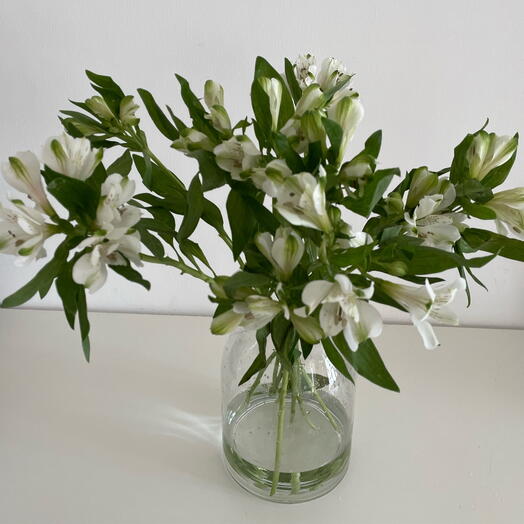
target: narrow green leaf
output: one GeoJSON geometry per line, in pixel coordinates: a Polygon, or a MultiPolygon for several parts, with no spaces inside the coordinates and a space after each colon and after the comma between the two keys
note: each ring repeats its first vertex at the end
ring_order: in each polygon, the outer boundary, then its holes
{"type": "Polygon", "coordinates": [[[337,349],[329,338],[322,339],[322,344],[327,357],[330,361],[341,374],[348,379],[353,383],[355,382],[345,363],[343,358],[340,354],[337,349]]]}
{"type": "Polygon", "coordinates": [[[125,177],[129,175],[132,167],[132,158],[129,150],[125,150],[125,152],[110,165],[107,169],[107,175],[115,173],[119,174],[125,177]]]}
{"type": "Polygon", "coordinates": [[[267,286],[271,283],[271,279],[267,275],[252,273],[245,271],[239,271],[228,278],[223,287],[227,295],[233,298],[236,290],[240,288],[258,288],[267,286]]]}
{"type": "Polygon", "coordinates": [[[294,68],[292,64],[289,59],[285,58],[285,73],[288,85],[293,99],[296,104],[301,97],[302,95],[302,90],[299,85],[295,75],[294,68]]]}
{"type": "Polygon", "coordinates": [[[524,262],[524,241],[507,237],[490,231],[474,228],[467,228],[461,233],[464,239],[474,249],[488,252],[511,259],[524,262]]]}
{"type": "Polygon", "coordinates": [[[236,260],[249,242],[252,240],[257,224],[249,206],[240,192],[232,189],[229,194],[227,199],[226,206],[228,217],[232,235],[232,248],[234,259],[236,260]]]}
{"type": "Polygon", "coordinates": [[[258,353],[254,360],[246,372],[243,376],[238,384],[240,386],[245,383],[254,375],[260,371],[265,368],[266,363],[266,359],[264,354],[258,353]]]}
{"type": "Polygon", "coordinates": [[[77,295],[77,306],[79,323],[80,327],[82,346],[85,358],[88,363],[90,359],[90,342],[89,338],[90,326],[87,313],[87,307],[85,294],[85,290],[81,285],[77,295]]]}
{"type": "Polygon", "coordinates": [[[130,281],[138,284],[144,287],[145,289],[150,290],[151,286],[151,283],[143,278],[141,274],[129,265],[128,266],[120,265],[110,265],[109,267],[118,274],[123,277],[130,281]]]}
{"type": "Polygon", "coordinates": [[[157,128],[164,136],[172,141],[179,138],[180,134],[173,124],[169,120],[157,104],[152,94],[148,91],[144,89],[137,89],[138,92],[153,122],[157,128]]]}
{"type": "Polygon", "coordinates": [[[189,187],[187,195],[187,210],[185,214],[177,236],[179,242],[189,237],[195,229],[202,215],[204,207],[203,193],[199,175],[197,174],[193,179],[189,187]]]}
{"type": "Polygon", "coordinates": [[[400,391],[398,386],[386,368],[384,363],[374,344],[370,338],[360,344],[358,350],[354,352],[350,350],[342,332],[334,337],[332,339],[337,348],[359,374],[374,383],[386,389],[398,392],[400,391]]]}

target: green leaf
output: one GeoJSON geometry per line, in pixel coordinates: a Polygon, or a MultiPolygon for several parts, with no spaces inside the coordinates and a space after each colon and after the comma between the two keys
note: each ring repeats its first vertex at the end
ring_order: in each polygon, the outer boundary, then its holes
{"type": "Polygon", "coordinates": [[[322,344],[326,355],[330,361],[341,374],[348,379],[353,383],[355,382],[345,363],[343,358],[337,349],[329,338],[322,339],[322,344]]]}
{"type": "Polygon", "coordinates": [[[179,138],[180,134],[173,124],[169,120],[160,108],[154,99],[153,95],[148,91],[144,89],[137,89],[138,92],[153,122],[157,128],[164,136],[172,141],[179,138]]]}
{"type": "Polygon", "coordinates": [[[216,163],[215,156],[212,152],[201,150],[193,151],[192,155],[197,159],[199,166],[199,170],[202,177],[202,188],[204,192],[221,187],[227,182],[228,173],[220,168],[216,163]]]}
{"type": "Polygon", "coordinates": [[[474,228],[467,228],[461,233],[466,242],[474,249],[488,252],[511,259],[524,262],[524,241],[507,237],[490,231],[474,228]]]}
{"type": "Polygon", "coordinates": [[[474,138],[474,134],[469,134],[454,148],[454,155],[450,170],[450,181],[455,184],[463,181],[469,178],[469,162],[467,157],[467,153],[474,138]]]}
{"type": "Polygon", "coordinates": [[[1,304],[1,308],[9,308],[18,306],[26,302],[34,296],[41,288],[48,289],[54,279],[60,274],[69,254],[70,249],[74,246],[68,238],[58,246],[52,259],[38,272],[34,278],[17,291],[3,300],[1,304]]]}
{"type": "Polygon", "coordinates": [[[302,349],[302,353],[304,360],[307,359],[311,352],[313,348],[313,344],[312,344],[301,339],[300,343],[302,349]]]}
{"type": "Polygon", "coordinates": [[[289,168],[296,174],[305,170],[305,165],[303,160],[291,146],[287,137],[281,133],[273,133],[272,138],[273,142],[273,146],[278,155],[285,160],[289,168]]]}
{"type": "Polygon", "coordinates": [[[277,351],[281,352],[284,347],[286,338],[289,331],[293,329],[290,321],[286,319],[283,313],[280,313],[272,320],[271,325],[271,335],[274,346],[277,351]]]}
{"type": "Polygon", "coordinates": [[[121,98],[125,96],[122,90],[113,80],[110,76],[102,75],[86,70],[85,72],[87,77],[96,85],[103,88],[117,96],[121,98]]]}
{"type": "Polygon", "coordinates": [[[161,242],[157,237],[150,233],[145,225],[143,225],[143,219],[134,226],[137,231],[139,231],[141,242],[155,257],[159,258],[163,258],[165,255],[165,251],[163,246],[161,242]]]}
{"type": "Polygon", "coordinates": [[[337,161],[343,136],[343,131],[340,125],[336,122],[327,118],[323,118],[322,122],[328,136],[331,146],[328,156],[329,161],[332,163],[336,163],[337,161]]]}
{"type": "Polygon", "coordinates": [[[144,279],[141,274],[129,265],[126,266],[122,265],[110,265],[109,267],[118,274],[123,277],[130,281],[138,284],[144,287],[145,289],[150,290],[151,286],[150,282],[144,279]]]}
{"type": "Polygon", "coordinates": [[[55,281],[55,285],[62,302],[64,312],[67,320],[71,328],[74,329],[75,325],[75,319],[77,311],[77,305],[79,289],[83,287],[72,280],[72,269],[73,263],[71,262],[66,265],[61,271],[55,281]]]}
{"type": "Polygon", "coordinates": [[[479,181],[475,179],[467,179],[462,182],[456,185],[456,191],[457,197],[464,197],[479,203],[482,204],[487,202],[493,198],[493,194],[492,190],[485,186],[479,181]]]}
{"type": "Polygon", "coordinates": [[[193,261],[195,258],[198,259],[202,262],[209,268],[212,270],[212,268],[207,259],[204,253],[198,244],[194,242],[189,239],[185,239],[185,240],[179,243],[180,248],[182,252],[185,256],[189,258],[193,261]]]}
{"type": "Polygon", "coordinates": [[[398,168],[391,168],[393,169],[378,170],[368,178],[362,196],[356,197],[347,197],[341,202],[345,207],[355,212],[364,217],[368,217],[371,213],[387,189],[391,181],[394,176],[399,176],[400,172],[398,168]]]}
{"type": "Polygon", "coordinates": [[[181,95],[183,100],[187,107],[192,120],[194,128],[200,131],[210,137],[218,140],[218,134],[209,121],[205,118],[206,112],[200,101],[192,91],[187,80],[179,75],[175,75],[181,86],[181,95]]]}
{"type": "Polygon", "coordinates": [[[177,239],[179,242],[189,237],[194,231],[202,215],[204,204],[202,187],[198,173],[193,179],[189,187],[187,194],[187,210],[177,235],[177,239]]]}
{"type": "Polygon", "coordinates": [[[378,158],[380,152],[382,139],[382,130],[378,130],[368,137],[365,143],[365,152],[370,155],[376,159],[378,158]]]}
{"type": "Polygon", "coordinates": [[[89,339],[90,325],[87,314],[87,307],[85,293],[85,289],[80,285],[77,296],[77,306],[79,323],[80,327],[82,346],[85,358],[88,363],[90,359],[90,341],[89,339]]]}
{"type": "Polygon", "coordinates": [[[232,249],[235,261],[247,245],[252,239],[257,227],[256,221],[247,202],[239,191],[232,189],[229,194],[227,199],[226,206],[228,217],[232,235],[232,249]]]}
{"type": "Polygon", "coordinates": [[[482,205],[469,202],[465,200],[461,202],[464,212],[471,216],[481,219],[486,220],[492,220],[496,219],[496,215],[495,211],[488,207],[482,205]]]}
{"type": "Polygon", "coordinates": [[[107,169],[107,175],[115,173],[119,174],[125,177],[129,175],[132,167],[132,158],[128,149],[123,154],[112,163],[107,169]]]}
{"type": "Polygon", "coordinates": [[[70,212],[73,217],[83,223],[90,223],[91,220],[95,220],[99,197],[98,193],[86,182],[59,174],[54,173],[46,169],[44,172],[44,178],[46,179],[48,191],[70,212]]]}
{"type": "Polygon", "coordinates": [[[302,90],[299,85],[295,75],[294,68],[292,64],[289,59],[285,58],[285,74],[287,81],[288,86],[289,86],[292,97],[296,104],[302,95],[302,90]]]}
{"type": "Polygon", "coordinates": [[[242,288],[255,288],[266,287],[271,283],[271,279],[267,276],[262,274],[252,273],[244,271],[239,271],[228,278],[223,287],[227,295],[233,298],[237,289],[242,288]]]}
{"type": "Polygon", "coordinates": [[[377,349],[371,339],[366,340],[360,344],[358,350],[354,352],[350,350],[342,332],[334,337],[332,339],[337,348],[359,374],[375,384],[389,390],[400,392],[399,388],[387,369],[377,349]]]}
{"type": "Polygon", "coordinates": [[[266,363],[266,359],[264,354],[258,353],[254,360],[246,372],[243,376],[238,384],[239,387],[246,382],[254,375],[260,371],[265,368],[266,363]]]}

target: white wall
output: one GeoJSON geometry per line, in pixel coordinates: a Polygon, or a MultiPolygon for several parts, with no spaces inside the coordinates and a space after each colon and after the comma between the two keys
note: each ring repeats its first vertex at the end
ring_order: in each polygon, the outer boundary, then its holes
{"type": "MultiPolygon", "coordinates": [[[[358,75],[355,81],[366,108],[366,117],[352,145],[356,152],[368,134],[381,127],[384,132],[382,164],[406,169],[424,164],[436,169],[449,165],[453,148],[468,131],[477,130],[489,115],[491,129],[505,135],[524,128],[523,94],[524,78],[522,19],[524,12],[520,1],[352,1],[201,1],[197,2],[165,1],[49,0],[45,1],[3,0],[0,9],[1,82],[0,159],[21,149],[39,149],[46,137],[59,132],[57,110],[67,106],[67,98],[78,100],[91,95],[83,69],[112,74],[126,90],[147,86],[161,101],[182,109],[173,72],[186,76],[198,92],[208,77],[221,82],[226,90],[226,104],[234,117],[249,114],[249,89],[255,55],[261,54],[278,66],[286,55],[293,60],[298,53],[310,51],[318,56],[333,55],[345,61],[358,75]]],[[[155,267],[144,270],[154,285],[150,294],[116,276],[104,288],[90,298],[91,309],[183,313],[210,313],[206,287],[169,269],[155,267]]],[[[473,307],[461,314],[465,325],[524,327],[524,273],[519,263],[501,260],[478,272],[490,289],[490,294],[475,287],[473,307]]],[[[0,293],[2,297],[18,288],[36,271],[35,267],[14,268],[11,257],[0,256],[0,293]]],[[[194,165],[156,136],[151,144],[185,181],[194,174],[194,165]]],[[[234,268],[212,231],[203,227],[198,230],[198,239],[223,274],[234,268]]],[[[517,159],[509,185],[523,185],[522,158],[517,159]]],[[[32,300],[29,306],[56,308],[60,303],[52,292],[44,301],[32,300]]],[[[387,320],[403,319],[394,312],[387,311],[387,320]]]]}

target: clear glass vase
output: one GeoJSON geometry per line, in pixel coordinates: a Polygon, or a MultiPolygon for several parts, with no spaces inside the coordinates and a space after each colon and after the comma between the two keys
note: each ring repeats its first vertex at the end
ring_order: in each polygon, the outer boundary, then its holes
{"type": "Polygon", "coordinates": [[[326,356],[321,346],[314,346],[306,360],[301,356],[292,362],[281,357],[268,338],[266,352],[266,367],[239,386],[240,381],[258,353],[259,349],[253,332],[236,332],[228,338],[222,362],[223,445],[226,467],[235,481],[248,491],[267,500],[286,503],[301,502],[316,498],[335,488],[347,471],[350,452],[353,421],[354,384],[337,371],[326,356]]]}

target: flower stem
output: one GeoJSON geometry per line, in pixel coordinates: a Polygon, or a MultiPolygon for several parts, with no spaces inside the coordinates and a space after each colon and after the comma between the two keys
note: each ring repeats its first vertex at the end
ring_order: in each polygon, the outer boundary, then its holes
{"type": "Polygon", "coordinates": [[[275,458],[270,496],[273,496],[276,492],[280,475],[281,453],[281,448],[284,431],[285,415],[285,400],[287,392],[289,373],[284,367],[282,375],[282,383],[280,387],[278,403],[278,413],[277,430],[275,454],[275,458]]]}
{"type": "Polygon", "coordinates": [[[161,258],[156,258],[156,257],[144,254],[140,254],[141,260],[151,263],[172,266],[178,268],[182,273],[186,273],[205,282],[209,282],[214,279],[212,277],[205,274],[201,271],[196,270],[184,263],[167,257],[161,258]]]}
{"type": "Polygon", "coordinates": [[[259,385],[264,374],[271,363],[276,356],[276,352],[273,352],[268,358],[265,366],[257,375],[253,384],[250,388],[246,397],[245,402],[245,406],[248,406],[251,399],[256,389],[259,385]]]}

